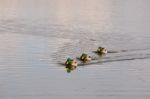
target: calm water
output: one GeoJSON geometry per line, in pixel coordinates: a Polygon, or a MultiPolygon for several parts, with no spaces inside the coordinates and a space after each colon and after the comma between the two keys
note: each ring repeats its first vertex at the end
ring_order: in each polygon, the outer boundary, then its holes
{"type": "Polygon", "coordinates": [[[0,99],[74,99],[150,99],[150,32],[150,11],[149,0],[0,0],[0,99]],[[101,59],[95,60],[91,64],[80,66],[75,70],[70,73],[67,73],[65,67],[61,64],[69,57],[75,58],[79,56],[84,52],[89,54],[94,57],[100,57],[91,52],[95,50],[100,46],[104,46],[111,51],[116,51],[119,53],[109,53],[101,59]]]}

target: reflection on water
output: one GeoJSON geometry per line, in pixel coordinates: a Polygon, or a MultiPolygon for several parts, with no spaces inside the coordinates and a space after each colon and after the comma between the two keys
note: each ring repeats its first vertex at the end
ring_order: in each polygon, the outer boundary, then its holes
{"type": "Polygon", "coordinates": [[[149,6],[150,1],[146,0],[79,0],[10,0],[0,0],[0,67],[0,98],[5,99],[34,99],[49,98],[56,99],[60,98],[65,99],[69,97],[83,99],[97,99],[101,98],[118,99],[149,99],[150,95],[150,82],[149,75],[150,77],[149,67],[150,47],[149,43],[150,41],[149,28],[150,24],[149,15],[150,17],[149,6]],[[81,64],[79,61],[79,67],[69,73],[66,73],[66,69],[64,65],[60,65],[69,57],[76,59],[78,57],[83,53],[87,53],[96,59],[86,64],[81,64]],[[99,46],[104,46],[111,52],[104,56],[99,56],[92,52],[99,46]]]}

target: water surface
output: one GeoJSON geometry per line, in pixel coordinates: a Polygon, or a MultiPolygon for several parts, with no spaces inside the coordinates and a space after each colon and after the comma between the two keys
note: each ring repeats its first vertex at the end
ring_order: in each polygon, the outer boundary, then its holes
{"type": "Polygon", "coordinates": [[[146,0],[73,0],[0,0],[0,99],[40,99],[44,98],[47,99],[66,99],[70,98],[75,99],[129,99],[150,99],[150,66],[149,68],[150,60],[150,33],[149,35],[150,18],[149,5],[150,1],[146,0]],[[75,58],[80,56],[83,52],[87,53],[98,59],[88,64],[80,66],[75,70],[70,73],[67,73],[65,67],[61,64],[69,57],[75,58]],[[110,51],[115,51],[118,53],[108,53],[106,56],[100,57],[93,52],[100,46],[104,46],[110,51]]]}

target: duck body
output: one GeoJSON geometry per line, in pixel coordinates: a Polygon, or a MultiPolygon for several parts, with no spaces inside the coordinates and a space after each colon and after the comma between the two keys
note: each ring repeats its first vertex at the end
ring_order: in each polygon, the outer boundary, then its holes
{"type": "Polygon", "coordinates": [[[76,68],[78,65],[76,60],[69,58],[68,58],[65,63],[67,72],[69,73],[75,69],[76,69],[76,68]]]}
{"type": "Polygon", "coordinates": [[[102,47],[98,47],[97,51],[96,52],[100,54],[107,54],[108,52],[106,48],[102,47]]]}
{"type": "Polygon", "coordinates": [[[89,55],[84,53],[80,56],[80,60],[84,62],[91,61],[92,60],[91,56],[87,56],[89,55]]]}
{"type": "Polygon", "coordinates": [[[70,58],[69,57],[65,63],[66,66],[70,66],[71,67],[76,68],[77,66],[78,65],[76,60],[70,58]]]}

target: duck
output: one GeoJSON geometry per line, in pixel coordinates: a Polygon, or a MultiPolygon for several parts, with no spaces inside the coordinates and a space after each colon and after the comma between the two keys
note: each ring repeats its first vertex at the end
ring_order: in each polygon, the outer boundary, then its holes
{"type": "Polygon", "coordinates": [[[77,61],[74,59],[68,58],[65,63],[66,66],[70,66],[71,67],[76,68],[78,65],[77,61]]]}
{"type": "Polygon", "coordinates": [[[76,60],[74,59],[68,58],[65,63],[66,67],[67,73],[69,73],[77,68],[78,64],[76,60]]]}
{"type": "Polygon", "coordinates": [[[91,61],[92,60],[91,56],[90,56],[87,54],[83,53],[80,57],[80,60],[84,62],[91,61]]]}
{"type": "Polygon", "coordinates": [[[98,47],[97,51],[96,52],[100,54],[107,54],[108,52],[106,48],[102,47],[98,47]]]}

